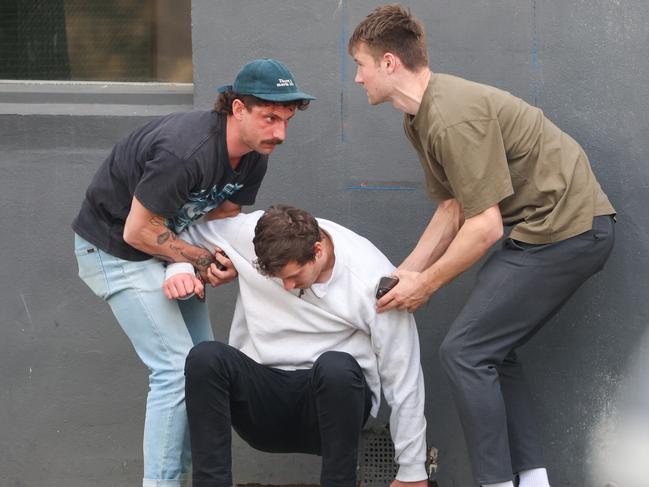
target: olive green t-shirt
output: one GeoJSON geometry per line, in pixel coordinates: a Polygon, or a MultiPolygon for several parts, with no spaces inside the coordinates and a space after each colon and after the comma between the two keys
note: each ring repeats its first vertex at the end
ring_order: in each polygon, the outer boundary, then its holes
{"type": "Polygon", "coordinates": [[[559,241],[590,230],[593,216],[615,214],[614,210],[593,174],[587,157],[578,143],[546,118],[541,110],[504,91],[449,75],[433,73],[416,116],[405,114],[404,129],[418,154],[425,173],[429,196],[437,200],[456,198],[462,206],[465,218],[474,216],[498,203],[505,226],[514,226],[509,237],[528,243],[538,244],[559,241]]]}

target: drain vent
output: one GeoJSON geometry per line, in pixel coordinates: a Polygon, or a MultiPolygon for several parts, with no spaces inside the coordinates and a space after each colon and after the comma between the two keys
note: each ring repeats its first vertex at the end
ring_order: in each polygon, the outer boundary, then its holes
{"type": "Polygon", "coordinates": [[[359,472],[358,479],[361,487],[387,487],[397,474],[398,467],[394,461],[394,446],[390,436],[389,429],[386,427],[378,431],[366,430],[362,431],[362,438],[359,455],[359,472]]]}

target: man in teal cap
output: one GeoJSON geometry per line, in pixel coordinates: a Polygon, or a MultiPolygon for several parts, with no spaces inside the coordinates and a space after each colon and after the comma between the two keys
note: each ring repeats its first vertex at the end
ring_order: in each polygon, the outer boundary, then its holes
{"type": "Polygon", "coordinates": [[[259,59],[246,64],[238,74],[233,85],[221,87],[213,110],[174,113],[151,121],[117,143],[90,183],[79,213],[72,224],[75,234],[75,248],[80,276],[96,295],[107,301],[138,355],[150,371],[144,435],[144,487],[160,486],[175,487],[184,484],[189,469],[190,458],[184,395],[184,366],[187,353],[196,343],[213,339],[206,303],[196,298],[180,301],[168,301],[161,292],[166,262],[191,262],[206,282],[216,287],[234,279],[238,273],[226,257],[189,244],[176,236],[203,215],[208,220],[235,216],[243,205],[253,205],[267,167],[268,155],[285,140],[287,124],[297,109],[304,110],[314,97],[300,91],[290,70],[274,59],[259,59]]]}

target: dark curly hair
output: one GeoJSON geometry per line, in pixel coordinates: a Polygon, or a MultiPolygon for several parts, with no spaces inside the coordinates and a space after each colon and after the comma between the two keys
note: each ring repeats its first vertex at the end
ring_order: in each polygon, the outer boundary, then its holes
{"type": "Polygon", "coordinates": [[[267,209],[256,224],[253,242],[257,258],[256,265],[261,274],[268,276],[275,276],[288,264],[294,261],[302,265],[315,259],[314,243],[322,240],[322,234],[316,219],[308,212],[291,206],[283,205],[274,205],[267,209]]]}
{"type": "Polygon", "coordinates": [[[259,106],[278,105],[288,107],[294,107],[299,110],[304,110],[308,107],[310,100],[305,99],[286,102],[274,102],[261,99],[252,95],[241,95],[232,91],[226,91],[219,94],[214,104],[214,111],[227,113],[228,115],[232,115],[232,104],[235,99],[241,100],[249,111],[255,106],[259,106]]]}
{"type": "Polygon", "coordinates": [[[409,11],[398,4],[392,4],[379,7],[372,11],[355,29],[349,41],[348,48],[349,53],[353,55],[353,50],[361,43],[365,43],[375,60],[379,60],[387,51],[397,55],[405,67],[411,71],[415,71],[428,65],[428,57],[425,39],[424,27],[421,21],[412,16],[409,11]]]}

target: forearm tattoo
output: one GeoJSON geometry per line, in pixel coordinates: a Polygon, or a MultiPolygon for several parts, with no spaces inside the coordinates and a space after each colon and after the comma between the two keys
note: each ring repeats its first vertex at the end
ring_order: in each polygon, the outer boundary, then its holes
{"type": "MultiPolygon", "coordinates": [[[[157,235],[156,240],[157,244],[169,249],[174,254],[181,256],[185,260],[189,262],[195,267],[200,270],[205,270],[215,260],[211,254],[206,249],[201,255],[193,255],[181,244],[185,242],[178,241],[178,237],[171,231],[167,229],[157,235]]],[[[177,259],[172,256],[158,253],[150,255],[166,262],[177,262],[182,260],[177,259]]],[[[151,218],[149,221],[153,226],[164,226],[164,219],[156,216],[151,218]]]]}
{"type": "Polygon", "coordinates": [[[153,216],[155,217],[150,218],[149,222],[153,225],[156,226],[166,226],[165,223],[165,219],[161,217],[157,216],[153,216]]]}
{"type": "Polygon", "coordinates": [[[165,231],[157,236],[157,241],[158,245],[161,245],[168,241],[171,237],[172,240],[175,239],[175,235],[170,231],[165,231]]]}
{"type": "Polygon", "coordinates": [[[181,255],[194,265],[197,269],[204,269],[208,267],[215,260],[209,253],[205,256],[191,257],[193,256],[188,255],[184,252],[181,252],[181,255]]]}

